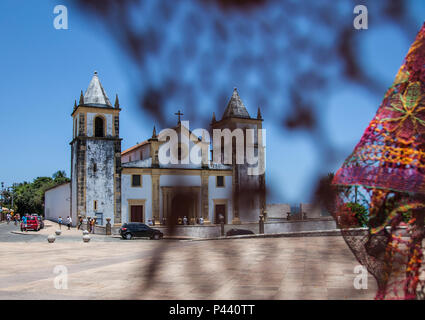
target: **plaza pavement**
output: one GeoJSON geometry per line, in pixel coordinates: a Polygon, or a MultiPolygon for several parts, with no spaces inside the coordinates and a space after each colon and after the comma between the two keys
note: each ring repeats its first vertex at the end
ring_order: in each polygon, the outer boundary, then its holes
{"type": "MultiPolygon", "coordinates": [[[[0,242],[0,299],[373,299],[376,287],[373,277],[368,275],[368,290],[358,290],[354,288],[354,267],[358,264],[340,236],[323,237],[273,238],[203,241],[188,241],[166,240],[157,241],[139,240],[92,241],[86,244],[81,241],[60,241],[50,244],[45,241],[32,243],[24,242],[25,235],[16,235],[15,242],[0,242]],[[59,265],[66,266],[68,273],[68,289],[54,289],[54,268],[59,265]]],[[[75,237],[81,237],[81,231],[75,231],[75,237]]]]}

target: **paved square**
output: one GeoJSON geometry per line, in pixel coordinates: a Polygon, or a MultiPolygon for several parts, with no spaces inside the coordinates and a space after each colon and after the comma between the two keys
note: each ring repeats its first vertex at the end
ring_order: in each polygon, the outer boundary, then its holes
{"type": "Polygon", "coordinates": [[[358,264],[341,236],[324,237],[274,238],[204,241],[186,241],[164,240],[160,241],[138,240],[127,241],[121,240],[102,242],[63,241],[59,238],[53,245],[44,242],[0,242],[0,260],[2,264],[0,271],[0,299],[7,299],[373,299],[376,289],[374,278],[369,274],[367,291],[354,289],[354,267],[358,264]],[[59,265],[66,266],[68,273],[68,289],[54,289],[54,268],[59,265]]]}

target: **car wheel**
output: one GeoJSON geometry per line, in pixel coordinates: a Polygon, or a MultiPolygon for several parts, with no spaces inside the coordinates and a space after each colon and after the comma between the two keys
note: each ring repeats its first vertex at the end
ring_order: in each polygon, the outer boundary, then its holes
{"type": "Polygon", "coordinates": [[[132,234],[131,233],[127,233],[125,236],[125,239],[130,240],[133,238],[132,234]]]}
{"type": "Polygon", "coordinates": [[[158,234],[154,234],[153,239],[158,240],[160,239],[160,235],[158,234]]]}

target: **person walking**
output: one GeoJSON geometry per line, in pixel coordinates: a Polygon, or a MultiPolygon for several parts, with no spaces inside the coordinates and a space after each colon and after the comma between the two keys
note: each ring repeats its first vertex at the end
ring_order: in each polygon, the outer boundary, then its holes
{"type": "Polygon", "coordinates": [[[72,220],[70,216],[68,216],[67,219],[66,223],[67,222],[68,229],[69,231],[72,223],[72,220]]]}
{"type": "Polygon", "coordinates": [[[77,229],[80,230],[82,226],[83,222],[83,219],[80,215],[79,221],[79,225],[78,223],[77,229]]]}
{"type": "Polygon", "coordinates": [[[27,232],[27,217],[25,214],[22,219],[22,224],[21,231],[25,231],[24,230],[27,232]]]}
{"type": "Polygon", "coordinates": [[[10,213],[7,213],[6,217],[7,221],[7,224],[11,223],[10,222],[11,217],[10,213]]]}
{"type": "Polygon", "coordinates": [[[61,216],[60,215],[58,219],[59,229],[61,229],[61,225],[63,224],[63,221],[61,216]]]}
{"type": "Polygon", "coordinates": [[[92,218],[90,222],[91,231],[94,235],[95,231],[94,233],[95,229],[95,218],[92,218]]]}

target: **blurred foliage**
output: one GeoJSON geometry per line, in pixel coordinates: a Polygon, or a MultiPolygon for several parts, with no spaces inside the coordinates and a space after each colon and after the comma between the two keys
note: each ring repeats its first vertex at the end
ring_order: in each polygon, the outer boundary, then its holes
{"type": "MultiPolygon", "coordinates": [[[[334,1],[226,0],[197,0],[179,1],[157,0],[77,0],[82,12],[101,21],[113,37],[117,46],[128,58],[124,65],[131,79],[131,90],[139,102],[140,115],[150,114],[156,123],[163,127],[171,126],[175,119],[169,116],[178,108],[182,108],[186,119],[208,128],[213,111],[220,116],[233,88],[238,87],[244,100],[249,102],[248,109],[254,111],[260,106],[268,126],[279,125],[282,134],[295,130],[306,131],[305,137],[312,140],[317,158],[315,175],[311,179],[320,179],[319,175],[334,167],[342,151],[332,144],[326,128],[326,109],[329,103],[329,97],[344,85],[358,86],[372,94],[380,95],[388,84],[369,70],[369,65],[362,60],[364,53],[362,49],[366,33],[353,28],[353,8],[360,3],[355,0],[334,1]]],[[[387,1],[367,1],[370,17],[369,28],[396,26],[406,38],[416,33],[418,27],[412,18],[409,2],[400,0],[387,1]]],[[[272,185],[273,176],[269,176],[268,185],[272,185]]]]}
{"type": "Polygon", "coordinates": [[[362,205],[357,203],[351,202],[352,203],[347,203],[347,207],[352,213],[356,219],[357,223],[357,226],[362,227],[366,227],[368,222],[368,211],[366,207],[362,205]]]}

